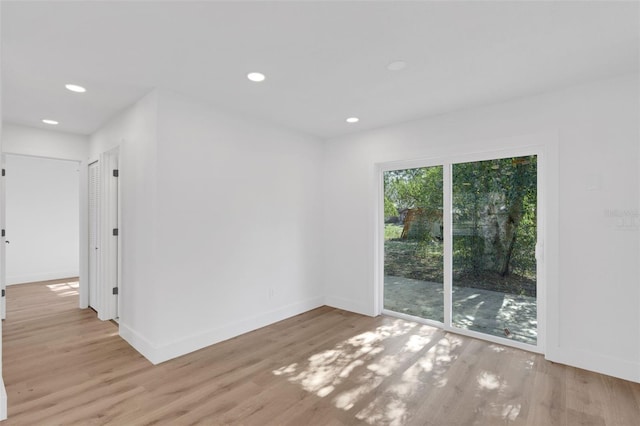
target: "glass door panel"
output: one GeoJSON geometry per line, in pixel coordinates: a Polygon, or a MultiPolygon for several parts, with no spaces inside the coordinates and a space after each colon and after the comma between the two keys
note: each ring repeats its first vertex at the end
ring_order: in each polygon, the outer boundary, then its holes
{"type": "Polygon", "coordinates": [[[384,309],[425,319],[444,322],[443,237],[443,166],[396,170],[384,172],[384,309]]]}
{"type": "Polygon", "coordinates": [[[510,339],[520,342],[535,345],[537,340],[536,250],[537,234],[537,157],[533,155],[483,161],[452,164],[452,171],[452,297],[452,326],[510,339]]]}

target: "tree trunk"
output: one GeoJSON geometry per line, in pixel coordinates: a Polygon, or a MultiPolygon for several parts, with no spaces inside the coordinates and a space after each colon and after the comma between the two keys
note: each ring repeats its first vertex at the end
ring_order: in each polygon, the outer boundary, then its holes
{"type": "Polygon", "coordinates": [[[514,204],[511,206],[511,210],[505,223],[505,238],[504,245],[505,249],[501,260],[499,272],[502,277],[507,277],[510,273],[510,265],[517,236],[517,232],[522,216],[522,211],[523,197],[521,197],[517,200],[514,200],[514,204]]]}
{"type": "Polygon", "coordinates": [[[526,173],[524,165],[516,164],[508,183],[500,192],[496,191],[488,197],[482,219],[484,231],[484,270],[494,271],[504,277],[508,276],[511,271],[511,265],[519,226],[523,216],[524,202],[527,188],[523,183],[526,173]]]}
{"type": "Polygon", "coordinates": [[[523,164],[517,164],[514,171],[511,182],[511,190],[507,197],[507,209],[508,213],[507,218],[504,224],[504,238],[503,245],[504,249],[502,258],[498,264],[500,266],[498,271],[503,278],[510,274],[510,267],[518,230],[523,214],[523,206],[526,189],[523,181],[526,174],[526,170],[523,164]]]}

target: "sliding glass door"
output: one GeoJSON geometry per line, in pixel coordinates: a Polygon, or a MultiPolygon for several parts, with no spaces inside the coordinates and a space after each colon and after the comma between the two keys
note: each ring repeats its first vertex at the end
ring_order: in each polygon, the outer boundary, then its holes
{"type": "Polygon", "coordinates": [[[443,166],[386,171],[384,174],[385,195],[384,202],[384,251],[385,255],[384,270],[384,309],[439,322],[444,322],[443,214],[443,166]]]}
{"type": "Polygon", "coordinates": [[[442,323],[445,329],[457,330],[474,335],[479,333],[535,346],[538,340],[537,293],[537,266],[535,252],[538,228],[537,155],[528,155],[468,162],[446,162],[437,166],[384,171],[384,311],[442,323]]]}
{"type": "Polygon", "coordinates": [[[458,327],[535,345],[537,336],[536,281],[536,261],[535,257],[537,210],[537,156],[528,156],[452,164],[452,201],[453,269],[452,326],[458,327]]]}

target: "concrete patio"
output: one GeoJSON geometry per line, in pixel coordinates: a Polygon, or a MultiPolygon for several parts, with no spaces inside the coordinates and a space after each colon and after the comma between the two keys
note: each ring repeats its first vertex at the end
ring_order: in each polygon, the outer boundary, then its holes
{"type": "MultiPolygon", "coordinates": [[[[454,326],[514,340],[520,342],[535,345],[537,334],[536,298],[527,296],[515,295],[486,290],[453,286],[453,300],[452,321],[454,326]],[[509,336],[504,332],[508,328],[509,336]]],[[[384,306],[387,310],[442,322],[444,309],[443,284],[430,282],[395,276],[385,276],[384,306]]]]}

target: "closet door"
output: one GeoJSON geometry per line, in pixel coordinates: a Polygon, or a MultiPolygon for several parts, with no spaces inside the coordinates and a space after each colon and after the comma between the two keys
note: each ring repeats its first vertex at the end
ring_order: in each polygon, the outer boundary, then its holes
{"type": "Polygon", "coordinates": [[[89,306],[98,311],[98,285],[99,249],[99,220],[100,176],[100,168],[97,161],[89,165],[89,306]]]}

